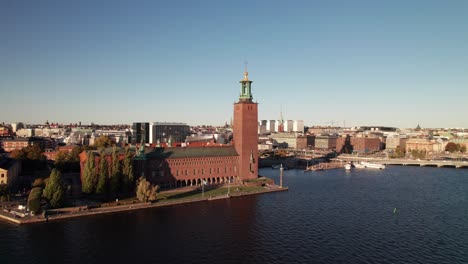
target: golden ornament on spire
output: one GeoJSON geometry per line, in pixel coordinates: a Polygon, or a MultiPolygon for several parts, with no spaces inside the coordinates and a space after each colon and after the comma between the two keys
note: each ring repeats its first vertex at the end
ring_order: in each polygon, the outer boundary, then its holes
{"type": "Polygon", "coordinates": [[[248,74],[247,67],[248,63],[246,60],[244,63],[244,79],[242,80],[246,81],[250,80],[248,78],[248,74]]]}

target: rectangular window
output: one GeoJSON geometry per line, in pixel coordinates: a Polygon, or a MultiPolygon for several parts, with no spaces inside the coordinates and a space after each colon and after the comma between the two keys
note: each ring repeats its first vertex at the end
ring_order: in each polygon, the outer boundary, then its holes
{"type": "Polygon", "coordinates": [[[4,178],[4,174],[2,172],[1,177],[4,178]]]}

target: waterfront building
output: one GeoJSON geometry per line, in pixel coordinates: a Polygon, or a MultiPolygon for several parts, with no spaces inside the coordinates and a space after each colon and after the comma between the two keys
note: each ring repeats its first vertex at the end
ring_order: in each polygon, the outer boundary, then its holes
{"type": "MultiPolygon", "coordinates": [[[[258,137],[257,133],[258,119],[258,104],[252,101],[251,82],[248,78],[248,73],[244,72],[244,79],[240,81],[241,85],[241,93],[238,102],[234,104],[234,134],[233,145],[199,146],[189,146],[192,144],[185,144],[180,147],[175,147],[171,144],[162,143],[152,147],[141,145],[137,151],[134,147],[128,149],[136,154],[134,161],[134,174],[136,178],[143,176],[152,182],[164,188],[169,187],[198,186],[203,183],[210,184],[224,184],[230,182],[241,182],[258,177],[258,137]]],[[[87,157],[86,152],[81,152],[80,157],[81,172],[83,172],[87,157]]],[[[107,159],[111,160],[112,147],[104,150],[107,159]]],[[[185,124],[176,123],[177,128],[183,128],[182,132],[185,132],[185,124]]],[[[122,159],[124,148],[118,148],[120,155],[119,159],[122,159]]],[[[99,164],[99,154],[96,150],[96,164],[99,164]]],[[[175,124],[173,123],[162,123],[163,127],[175,124]]],[[[161,131],[156,130],[154,136],[161,131]]]]}
{"type": "Polygon", "coordinates": [[[233,146],[216,146],[210,147],[207,146],[203,147],[178,147],[156,148],[145,147],[137,156],[134,163],[135,175],[144,176],[153,183],[157,184],[163,188],[170,187],[199,186],[203,183],[210,184],[222,184],[230,182],[237,182],[241,181],[238,170],[239,156],[233,146]]]}
{"type": "Polygon", "coordinates": [[[243,180],[257,178],[258,176],[258,136],[257,132],[258,120],[258,104],[252,101],[253,97],[251,91],[251,87],[252,81],[248,79],[248,72],[244,71],[244,79],[240,81],[241,85],[241,91],[238,102],[234,104],[234,124],[233,139],[235,148],[239,156],[239,166],[238,177],[243,180]]]}
{"type": "MultiPolygon", "coordinates": [[[[381,141],[379,138],[365,137],[360,137],[352,136],[354,137],[350,137],[350,147],[352,147],[353,151],[359,153],[369,153],[376,152],[381,150],[381,141]]],[[[336,141],[336,149],[337,151],[341,151],[346,142],[346,137],[339,137],[336,141]]]]}
{"type": "Polygon", "coordinates": [[[432,139],[432,140],[425,138],[411,138],[407,140],[406,145],[406,153],[410,153],[413,150],[424,151],[427,153],[440,153],[445,151],[445,146],[446,146],[448,142],[444,140],[438,139],[436,140],[432,139]]]}

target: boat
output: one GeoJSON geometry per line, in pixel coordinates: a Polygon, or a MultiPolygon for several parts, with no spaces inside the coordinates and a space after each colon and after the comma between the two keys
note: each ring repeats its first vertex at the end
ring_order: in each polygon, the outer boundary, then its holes
{"type": "Polygon", "coordinates": [[[368,168],[381,169],[385,169],[385,165],[383,164],[379,164],[375,163],[365,162],[363,160],[363,162],[355,164],[354,163],[355,168],[368,168]]]}
{"type": "Polygon", "coordinates": [[[319,165],[317,166],[313,166],[311,169],[311,170],[316,171],[320,171],[324,170],[323,166],[319,165]]]}
{"type": "MultiPolygon", "coordinates": [[[[272,165],[272,169],[280,169],[281,167],[283,165],[272,165]]],[[[286,166],[283,166],[282,168],[285,170],[286,170],[290,169],[286,166]]]]}
{"type": "Polygon", "coordinates": [[[352,164],[350,163],[346,163],[344,166],[345,170],[351,170],[352,166],[352,164]]]}

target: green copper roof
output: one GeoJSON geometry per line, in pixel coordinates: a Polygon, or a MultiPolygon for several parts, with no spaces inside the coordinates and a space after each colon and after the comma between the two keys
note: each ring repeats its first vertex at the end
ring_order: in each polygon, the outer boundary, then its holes
{"type": "Polygon", "coordinates": [[[230,147],[187,147],[167,148],[164,150],[171,153],[169,158],[186,158],[209,157],[233,156],[239,156],[234,147],[228,146],[230,147]]]}
{"type": "MultiPolygon", "coordinates": [[[[161,148],[145,147],[144,154],[138,152],[140,151],[136,151],[135,147],[130,147],[129,150],[132,153],[136,153],[133,159],[140,160],[144,160],[158,158],[187,158],[210,157],[239,156],[238,154],[233,146],[220,147],[219,145],[214,147],[181,147],[161,148]]],[[[107,155],[111,155],[113,151],[112,147],[104,149],[104,153],[107,155]]],[[[122,148],[117,148],[117,152],[120,154],[124,154],[126,149],[122,148]]],[[[93,151],[98,155],[99,155],[99,151],[93,151]]]]}

